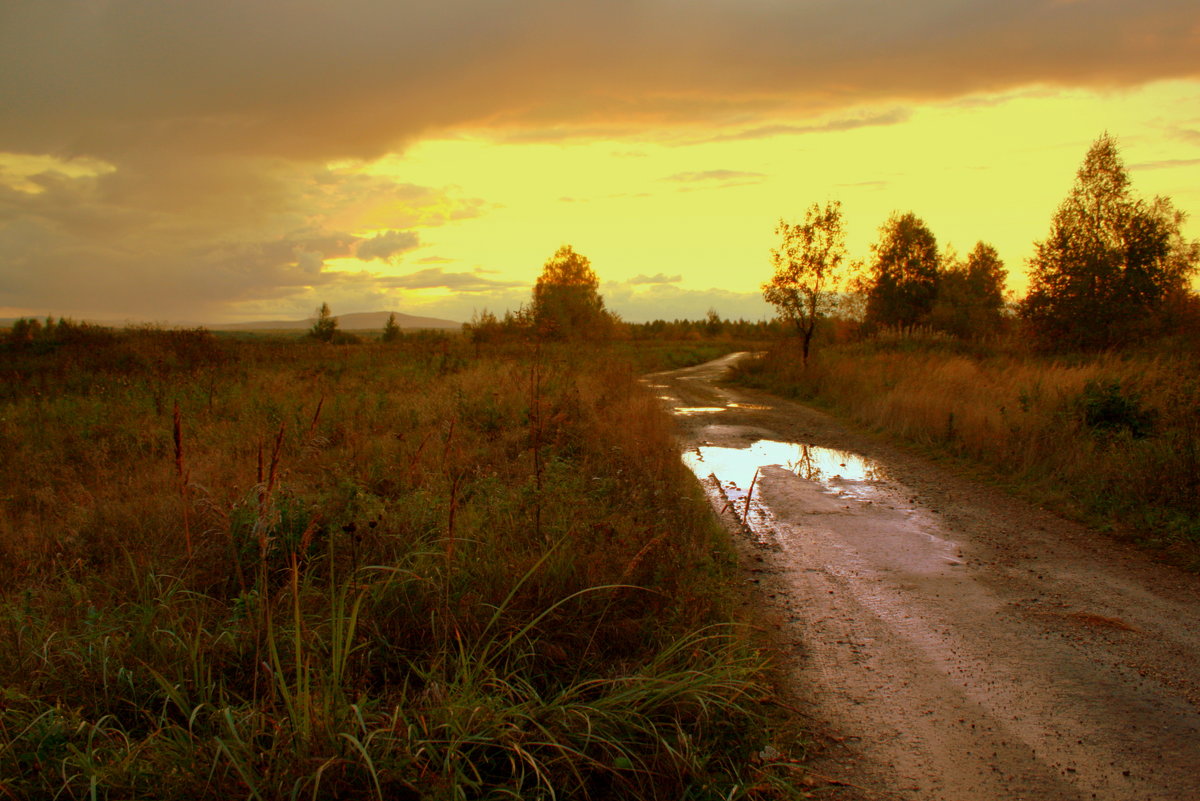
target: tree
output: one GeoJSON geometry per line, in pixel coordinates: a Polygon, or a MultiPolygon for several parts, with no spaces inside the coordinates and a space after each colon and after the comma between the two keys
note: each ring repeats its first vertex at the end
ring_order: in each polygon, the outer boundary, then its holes
{"type": "Polygon", "coordinates": [[[533,290],[532,314],[538,335],[554,339],[607,337],[613,322],[612,316],[605,310],[603,300],[598,292],[599,280],[587,258],[575,252],[570,245],[564,245],[546,262],[533,290]]]}
{"type": "Polygon", "coordinates": [[[42,337],[43,330],[41,322],[35,318],[19,318],[13,322],[8,334],[8,342],[15,347],[25,347],[42,337]]]}
{"type": "Polygon", "coordinates": [[[718,312],[714,307],[710,307],[707,312],[704,323],[704,332],[707,337],[712,338],[720,336],[725,330],[725,323],[718,312]]]}
{"type": "Polygon", "coordinates": [[[328,343],[333,341],[338,331],[338,323],[337,318],[333,317],[330,308],[327,303],[322,303],[317,312],[317,317],[310,331],[310,336],[320,341],[328,343]]]}
{"type": "Polygon", "coordinates": [[[832,200],[823,206],[815,203],[808,209],[804,224],[790,224],[781,219],[775,231],[781,240],[780,247],[771,250],[771,261],[775,271],[771,280],[762,285],[764,300],[776,307],[780,318],[794,327],[801,340],[803,362],[807,364],[811,342],[819,321],[833,310],[836,300],[834,293],[845,256],[843,221],[840,203],[832,200]]]}
{"type": "Polygon", "coordinates": [[[961,337],[979,337],[995,332],[1002,324],[1005,299],[1004,289],[1007,272],[995,248],[979,241],[964,262],[950,256],[942,257],[943,267],[939,280],[938,294],[929,316],[929,322],[936,328],[961,337]]]}
{"type": "Polygon", "coordinates": [[[399,339],[401,335],[401,329],[396,320],[394,313],[390,313],[388,318],[385,324],[381,338],[383,342],[393,342],[399,339]]]}
{"type": "Polygon", "coordinates": [[[895,212],[880,229],[880,241],[872,246],[874,257],[868,289],[866,318],[869,325],[907,327],[926,322],[937,296],[941,266],[936,239],[924,222],[910,212],[902,215],[895,212]]]}
{"type": "Polygon", "coordinates": [[[1183,291],[1200,258],[1200,245],[1182,240],[1181,228],[1185,215],[1174,208],[1168,198],[1159,197],[1148,203],[1134,196],[1114,139],[1105,133],[1092,144],[1078,172],[1074,186],[1053,217],[1049,236],[1035,245],[1035,252],[1029,263],[1030,289],[1019,310],[1041,342],[1060,348],[1102,349],[1112,347],[1152,332],[1164,302],[1183,291]]]}

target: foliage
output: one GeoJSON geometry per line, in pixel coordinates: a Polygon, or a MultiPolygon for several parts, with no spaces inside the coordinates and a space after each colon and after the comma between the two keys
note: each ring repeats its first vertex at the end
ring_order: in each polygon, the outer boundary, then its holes
{"type": "Polygon", "coordinates": [[[776,338],[784,333],[783,328],[778,320],[760,321],[735,320],[720,318],[719,326],[714,319],[715,310],[703,320],[676,319],[672,320],[658,319],[643,323],[622,323],[630,339],[665,341],[680,340],[699,341],[707,339],[727,339],[739,341],[761,341],[776,338]]]}
{"type": "Polygon", "coordinates": [[[36,318],[20,318],[14,321],[3,341],[11,349],[18,352],[31,351],[38,353],[54,350],[68,344],[78,345],[88,343],[98,345],[110,342],[113,338],[113,331],[106,327],[90,323],[78,323],[64,317],[55,322],[54,317],[47,317],[44,324],[36,318]]]}
{"type": "Polygon", "coordinates": [[[333,342],[339,331],[337,318],[333,316],[327,303],[323,303],[318,309],[316,318],[310,330],[310,336],[316,340],[328,343],[333,342]]]}
{"type": "Polygon", "coordinates": [[[1048,238],[1037,243],[1030,265],[1030,289],[1020,311],[1044,346],[1055,348],[1103,349],[1122,345],[1156,332],[1159,314],[1169,297],[1182,291],[1200,259],[1200,244],[1183,240],[1180,229],[1184,216],[1164,197],[1147,202],[1133,196],[1129,178],[1113,138],[1103,134],[1089,149],[1070,193],[1055,213],[1048,238]]]}
{"type": "Polygon", "coordinates": [[[936,239],[924,222],[910,212],[902,214],[894,213],[880,229],[880,240],[872,246],[873,260],[867,293],[866,321],[871,326],[909,327],[926,322],[938,294],[941,265],[936,239]]]}
{"type": "MultiPolygon", "coordinates": [[[[8,343],[15,347],[25,347],[45,338],[41,321],[37,319],[18,318],[12,325],[8,333],[8,343]]],[[[52,319],[47,322],[52,325],[52,319]]]]}
{"type": "Polygon", "coordinates": [[[1115,435],[1124,432],[1137,439],[1144,439],[1153,432],[1156,415],[1153,411],[1145,408],[1136,392],[1125,392],[1118,381],[1093,379],[1087,382],[1074,402],[1079,416],[1090,431],[1103,436],[1115,435]]]}
{"type": "Polygon", "coordinates": [[[950,258],[942,260],[947,263],[940,275],[937,296],[928,318],[929,325],[963,338],[986,336],[999,330],[1004,318],[1004,287],[1007,273],[995,247],[980,241],[964,261],[950,258]]]}
{"type": "Polygon", "coordinates": [[[401,329],[396,320],[394,313],[390,313],[384,327],[381,337],[382,342],[391,343],[397,341],[401,336],[401,329]]]}
{"type": "Polygon", "coordinates": [[[463,338],[413,335],[388,346],[364,344],[335,359],[298,341],[216,341],[206,332],[114,331],[106,344],[16,354],[0,389],[0,639],[0,794],[16,798],[383,798],[582,797],[625,798],[745,797],[749,755],[763,746],[761,660],[729,624],[731,555],[674,447],[669,420],[629,368],[607,350],[504,342],[476,357],[463,338]]]}
{"type": "Polygon", "coordinates": [[[807,363],[812,339],[820,319],[831,313],[836,305],[835,291],[840,275],[840,269],[845,256],[845,239],[840,202],[832,201],[824,205],[814,204],[808,209],[804,224],[790,224],[781,219],[775,231],[781,240],[779,247],[771,250],[771,259],[774,270],[773,278],[762,286],[764,299],[776,308],[780,317],[794,327],[801,338],[802,358],[807,363]]]}
{"type": "Polygon", "coordinates": [[[538,335],[543,338],[555,340],[607,338],[611,331],[614,320],[605,309],[603,300],[598,292],[599,280],[586,257],[575,252],[570,245],[564,245],[546,262],[533,290],[531,314],[538,335]]]}
{"type": "Polygon", "coordinates": [[[721,336],[725,330],[725,322],[721,317],[719,313],[714,307],[710,307],[706,313],[703,325],[703,333],[709,338],[715,338],[721,336]]]}

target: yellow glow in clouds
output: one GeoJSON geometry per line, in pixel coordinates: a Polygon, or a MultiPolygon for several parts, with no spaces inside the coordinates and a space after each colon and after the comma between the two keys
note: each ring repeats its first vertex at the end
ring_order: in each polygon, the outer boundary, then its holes
{"type": "MultiPolygon", "coordinates": [[[[427,142],[359,169],[414,183],[455,187],[490,204],[481,216],[421,233],[426,251],[450,260],[448,269],[486,268],[505,278],[532,282],[545,259],[564,242],[590,257],[603,281],[626,281],[639,275],[682,274],[681,288],[753,292],[769,274],[767,256],[777,218],[798,219],[810,203],[840,198],[845,208],[852,257],[867,259],[879,226],[894,211],[913,211],[929,225],[941,244],[965,253],[980,239],[997,246],[1009,269],[1012,289],[1024,290],[1024,262],[1035,240],[1046,235],[1052,214],[1069,190],[1088,146],[1105,130],[1117,136],[1137,192],[1144,197],[1165,193],[1183,210],[1200,213],[1200,135],[1195,130],[1200,83],[1174,81],[1123,92],[1041,91],[913,107],[891,116],[903,122],[846,130],[721,141],[716,132],[691,130],[653,132],[620,140],[565,139],[562,143],[507,144],[488,132],[427,142]]],[[[373,227],[386,227],[386,208],[365,215],[373,227]]]]}

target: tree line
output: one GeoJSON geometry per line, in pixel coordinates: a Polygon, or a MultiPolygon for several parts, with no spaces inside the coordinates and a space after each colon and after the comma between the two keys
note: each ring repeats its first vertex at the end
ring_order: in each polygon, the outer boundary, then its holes
{"type": "Polygon", "coordinates": [[[1108,349],[1168,333],[1200,307],[1188,284],[1200,260],[1200,243],[1185,241],[1180,230],[1185,217],[1166,197],[1147,201],[1134,196],[1114,139],[1105,133],[1090,147],[1071,191],[1053,217],[1047,239],[1037,242],[1029,266],[1029,291],[1023,300],[1009,306],[1004,290],[1007,271],[994,246],[980,240],[965,258],[941,249],[927,225],[913,213],[895,213],[885,222],[866,262],[847,263],[843,215],[838,201],[811,205],[802,223],[778,222],[779,245],[770,252],[774,276],[762,286],[763,295],[800,339],[802,358],[807,362],[813,337],[823,319],[834,316],[860,319],[864,332],[922,326],[960,337],[985,337],[1008,323],[1018,325],[1044,349],[1108,349]]]}
{"type": "MultiPolygon", "coordinates": [[[[464,332],[477,343],[515,337],[549,340],[603,340],[615,337],[683,339],[719,337],[762,338],[790,328],[799,338],[802,359],[807,362],[815,335],[824,321],[835,317],[855,322],[861,333],[924,327],[962,338],[983,338],[1014,325],[1044,349],[1109,349],[1147,340],[1200,321],[1200,298],[1188,287],[1200,261],[1200,243],[1182,238],[1184,215],[1164,196],[1149,201],[1136,197],[1114,139],[1106,134],[1094,141],[1077,173],[1075,184],[1052,218],[1050,231],[1029,260],[1029,291],[1021,301],[1012,304],[1005,293],[1007,270],[994,246],[980,240],[965,257],[940,247],[927,224],[911,212],[894,212],[883,225],[866,261],[847,260],[843,212],[839,201],[812,204],[801,223],[778,222],[778,245],[769,252],[774,275],[762,285],[763,297],[778,313],[771,322],[727,321],[711,309],[705,319],[626,323],[606,308],[590,259],[563,244],[544,265],[528,303],[500,318],[485,309],[464,326],[464,332]]],[[[80,324],[20,319],[9,330],[7,342],[19,347],[71,336],[80,324]]],[[[309,336],[333,344],[353,344],[359,338],[341,330],[327,303],[320,306],[309,336]]],[[[381,335],[384,342],[396,341],[402,333],[392,314],[381,335]]]]}

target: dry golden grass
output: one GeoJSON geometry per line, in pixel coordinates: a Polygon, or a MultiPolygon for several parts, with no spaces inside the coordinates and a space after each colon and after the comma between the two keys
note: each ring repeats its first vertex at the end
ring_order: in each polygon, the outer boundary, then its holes
{"type": "Polygon", "coordinates": [[[974,353],[952,343],[897,340],[830,347],[819,352],[806,372],[783,347],[743,372],[743,380],[823,402],[876,429],[890,432],[912,442],[986,464],[1008,481],[1041,499],[1107,527],[1121,528],[1143,541],[1180,547],[1192,553],[1200,534],[1200,371],[1192,357],[1167,353],[1053,357],[1010,351],[974,348],[974,353]]]}

